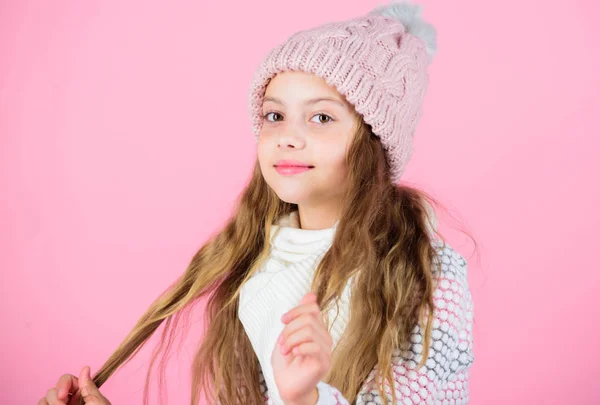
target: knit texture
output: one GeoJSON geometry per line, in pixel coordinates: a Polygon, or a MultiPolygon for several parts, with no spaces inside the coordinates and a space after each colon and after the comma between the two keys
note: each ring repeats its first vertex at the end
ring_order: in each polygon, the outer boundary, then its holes
{"type": "MultiPolygon", "coordinates": [[[[398,350],[393,352],[392,367],[398,404],[441,404],[445,403],[464,404],[468,403],[468,388],[469,370],[474,360],[472,332],[473,304],[467,280],[467,264],[464,258],[450,246],[437,239],[433,244],[437,252],[436,271],[440,272],[440,283],[434,293],[434,309],[433,328],[428,359],[422,368],[416,367],[421,360],[423,351],[424,333],[417,324],[413,330],[410,349],[403,353],[398,350]]],[[[271,354],[277,343],[277,338],[285,326],[280,320],[283,314],[297,305],[305,294],[310,291],[310,284],[317,266],[331,245],[338,223],[331,228],[320,230],[300,230],[296,211],[289,216],[281,218],[277,224],[272,227],[270,255],[258,271],[242,288],[239,306],[239,316],[258,358],[260,366],[260,386],[266,404],[282,404],[274,379],[271,363],[271,354]]],[[[339,313],[336,319],[334,307],[329,311],[330,319],[335,319],[330,328],[335,348],[349,319],[349,304],[351,285],[349,280],[339,304],[339,313]]],[[[356,404],[381,404],[375,380],[376,365],[360,389],[356,404]]],[[[321,381],[317,386],[319,393],[318,405],[349,403],[336,388],[321,381]]],[[[386,381],[384,391],[391,403],[391,389],[386,381]]]]}
{"type": "Polygon", "coordinates": [[[317,75],[336,88],[356,110],[371,127],[374,134],[380,137],[391,168],[391,179],[394,183],[399,181],[413,152],[413,139],[415,130],[422,111],[422,105],[428,83],[427,66],[431,60],[435,44],[435,32],[430,25],[420,20],[420,6],[404,3],[379,8],[364,16],[340,22],[331,22],[293,34],[284,42],[270,50],[254,73],[250,84],[248,109],[256,142],[263,123],[262,106],[267,84],[277,73],[285,71],[301,71],[317,75]],[[407,29],[414,28],[415,36],[407,29]],[[424,32],[429,38],[421,39],[424,32]]]}
{"type": "MultiPolygon", "coordinates": [[[[244,285],[241,290],[239,306],[239,316],[259,360],[263,376],[273,404],[282,404],[275,382],[271,362],[271,355],[275,347],[277,339],[285,326],[281,321],[281,316],[299,304],[304,295],[310,291],[310,285],[318,264],[331,245],[339,221],[331,228],[319,230],[300,230],[297,210],[290,215],[282,218],[277,224],[271,226],[271,249],[269,258],[244,285]]],[[[340,339],[348,315],[343,311],[332,324],[330,332],[335,343],[340,339]]],[[[336,316],[335,307],[329,312],[331,320],[336,316]]],[[[346,294],[350,291],[347,287],[346,294]]],[[[344,300],[349,298],[344,295],[344,300]]]]}

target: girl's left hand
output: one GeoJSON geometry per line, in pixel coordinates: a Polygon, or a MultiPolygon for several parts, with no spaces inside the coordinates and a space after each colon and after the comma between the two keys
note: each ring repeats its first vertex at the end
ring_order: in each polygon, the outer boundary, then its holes
{"type": "Polygon", "coordinates": [[[278,388],[279,394],[286,404],[315,404],[318,397],[317,383],[329,372],[333,340],[324,322],[314,293],[310,292],[303,297],[299,305],[292,309],[282,316],[282,322],[286,324],[273,351],[271,361],[274,373],[274,378],[278,388]]]}

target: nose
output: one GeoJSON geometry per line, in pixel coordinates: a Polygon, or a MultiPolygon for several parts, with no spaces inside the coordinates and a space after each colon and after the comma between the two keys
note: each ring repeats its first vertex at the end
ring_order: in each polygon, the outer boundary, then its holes
{"type": "Polygon", "coordinates": [[[299,149],[303,147],[305,143],[304,137],[299,133],[299,131],[292,128],[287,128],[289,129],[284,130],[279,134],[278,143],[278,148],[290,148],[299,149]]]}

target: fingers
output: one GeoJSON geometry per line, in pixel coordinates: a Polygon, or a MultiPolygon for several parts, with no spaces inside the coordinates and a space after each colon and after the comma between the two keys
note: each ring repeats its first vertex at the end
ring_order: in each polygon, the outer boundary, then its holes
{"type": "Polygon", "coordinates": [[[81,400],[81,396],[78,391],[75,395],[73,395],[67,404],[68,405],[79,405],[79,403],[81,400]]]}
{"type": "Polygon", "coordinates": [[[322,352],[322,347],[318,344],[314,342],[308,342],[300,344],[294,349],[296,353],[295,354],[299,356],[311,356],[318,355],[322,352]]]}
{"type": "Polygon", "coordinates": [[[101,394],[99,390],[96,386],[91,378],[90,374],[91,370],[89,366],[84,366],[80,374],[79,383],[81,388],[80,393],[86,403],[101,404],[109,404],[108,400],[101,394]]]}
{"type": "Polygon", "coordinates": [[[315,342],[322,346],[324,350],[330,350],[333,343],[330,333],[326,329],[322,321],[318,321],[313,317],[307,314],[303,314],[295,319],[286,326],[280,336],[279,342],[281,346],[281,353],[285,355],[292,351],[297,354],[294,350],[296,346],[304,342],[315,342]]]}
{"type": "Polygon", "coordinates": [[[45,400],[47,404],[52,405],[66,405],[64,401],[59,400],[57,394],[57,390],[56,388],[52,388],[48,390],[48,391],[45,398],[39,401],[45,400]]]}
{"type": "Polygon", "coordinates": [[[329,341],[329,345],[333,343],[329,331],[327,331],[320,309],[316,301],[317,297],[314,293],[310,292],[304,295],[299,305],[293,308],[282,316],[281,321],[287,325],[284,329],[278,341],[280,343],[287,340],[289,336],[290,336],[308,323],[312,323],[325,341],[329,341]],[[312,317],[315,322],[311,322],[307,316],[312,317]]]}
{"type": "Polygon", "coordinates": [[[319,367],[322,372],[325,373],[329,370],[331,365],[331,361],[330,350],[325,348],[321,345],[316,342],[305,342],[300,344],[294,348],[295,356],[302,356],[311,357],[318,360],[319,367]]]}
{"type": "Polygon", "coordinates": [[[291,353],[297,356],[307,356],[312,355],[320,358],[326,362],[329,354],[333,345],[333,340],[325,325],[318,305],[316,301],[317,297],[314,293],[310,292],[304,295],[299,305],[292,309],[282,316],[282,320],[286,325],[278,340],[280,346],[280,350],[283,355],[291,353]]]}
{"type": "Polygon", "coordinates": [[[301,303],[316,302],[317,298],[316,294],[312,292],[308,292],[308,293],[304,295],[301,301],[301,303]]]}
{"type": "Polygon", "coordinates": [[[73,403],[73,398],[79,398],[79,395],[74,395],[79,389],[79,383],[78,378],[70,374],[63,374],[58,381],[56,387],[52,388],[47,392],[46,397],[39,400],[38,405],[64,405],[73,403]]]}
{"type": "Polygon", "coordinates": [[[320,309],[316,301],[316,296],[314,293],[310,292],[303,297],[299,305],[295,307],[283,315],[281,319],[283,323],[287,323],[291,321],[300,315],[307,313],[314,314],[315,316],[320,315],[320,309]]]}
{"type": "Polygon", "coordinates": [[[70,397],[70,398],[67,404],[68,405],[78,405],[80,404],[81,396],[79,391],[70,397]]]}
{"type": "Polygon", "coordinates": [[[79,385],[78,378],[69,374],[65,374],[60,377],[56,386],[58,399],[66,403],[68,402],[69,394],[73,394],[79,389],[79,385]]]}

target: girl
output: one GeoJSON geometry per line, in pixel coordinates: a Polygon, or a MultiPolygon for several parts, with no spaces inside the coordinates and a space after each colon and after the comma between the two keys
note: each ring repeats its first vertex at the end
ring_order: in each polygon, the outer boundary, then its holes
{"type": "MultiPolygon", "coordinates": [[[[79,378],[65,374],[38,404],[110,404],[98,389],[122,365],[133,356],[164,321],[165,326],[159,350],[165,345],[168,353],[178,324],[197,300],[207,297],[206,332],[193,362],[192,404],[196,404],[204,391],[212,404],[367,404],[468,403],[468,378],[473,359],[472,329],[473,306],[467,279],[467,262],[438,234],[432,205],[438,203],[426,193],[398,183],[412,152],[413,137],[428,80],[426,68],[435,51],[435,29],[420,19],[420,7],[404,2],[377,8],[365,16],[296,33],[268,54],[253,77],[248,107],[257,144],[257,161],[251,180],[241,196],[235,216],[197,252],[183,276],[151,305],[116,351],[91,380],[89,367],[85,366],[79,378]]],[[[143,402],[147,403],[148,379],[143,402]]]]}

